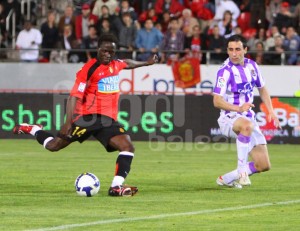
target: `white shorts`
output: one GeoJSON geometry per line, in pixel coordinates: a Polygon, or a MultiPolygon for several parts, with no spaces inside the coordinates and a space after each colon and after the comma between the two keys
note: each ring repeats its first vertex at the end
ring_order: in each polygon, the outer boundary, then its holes
{"type": "Polygon", "coordinates": [[[218,120],[218,122],[222,134],[228,137],[237,138],[237,134],[233,131],[233,125],[236,120],[241,117],[242,117],[252,122],[254,126],[253,133],[252,131],[250,143],[251,143],[251,149],[256,146],[262,144],[267,144],[266,140],[259,127],[256,121],[245,116],[235,113],[230,113],[226,115],[225,114],[220,116],[218,120]]]}

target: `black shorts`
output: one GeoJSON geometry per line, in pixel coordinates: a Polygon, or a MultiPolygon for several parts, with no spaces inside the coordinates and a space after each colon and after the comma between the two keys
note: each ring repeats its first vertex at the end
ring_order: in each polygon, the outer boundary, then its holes
{"type": "Polygon", "coordinates": [[[116,151],[116,148],[109,146],[109,142],[112,137],[123,134],[127,134],[122,125],[113,119],[109,117],[103,115],[95,114],[86,115],[80,116],[77,120],[72,123],[72,130],[71,135],[67,137],[62,135],[58,132],[58,137],[67,140],[71,142],[77,141],[81,143],[87,139],[91,136],[95,137],[106,149],[109,152],[116,151]]]}

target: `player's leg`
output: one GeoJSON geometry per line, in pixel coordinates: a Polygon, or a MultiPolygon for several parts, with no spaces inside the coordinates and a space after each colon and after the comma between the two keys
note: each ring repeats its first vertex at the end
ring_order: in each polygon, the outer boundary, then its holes
{"type": "Polygon", "coordinates": [[[237,147],[237,155],[238,159],[237,164],[237,169],[239,176],[239,184],[244,185],[249,185],[252,183],[251,182],[248,176],[248,170],[247,172],[248,162],[248,155],[251,149],[251,137],[254,127],[254,125],[252,121],[246,118],[242,117],[239,117],[233,124],[233,130],[237,135],[236,143],[237,147]]]}
{"type": "Polygon", "coordinates": [[[69,145],[70,141],[63,139],[59,137],[54,137],[53,134],[43,130],[41,125],[33,125],[27,124],[23,123],[25,124],[20,124],[15,126],[13,130],[13,133],[18,134],[29,134],[35,137],[38,142],[39,143],[44,146],[44,148],[50,151],[58,151],[63,148],[69,145]]]}
{"type": "Polygon", "coordinates": [[[129,186],[124,186],[123,184],[126,178],[130,171],[131,167],[132,160],[134,156],[134,147],[131,141],[130,136],[126,134],[121,134],[123,135],[118,135],[111,138],[109,142],[110,147],[119,151],[119,154],[116,161],[115,174],[115,175],[112,181],[111,186],[109,190],[109,195],[113,196],[117,196],[121,195],[124,196],[129,196],[133,195],[138,191],[137,187],[129,186]]]}
{"type": "MultiPolygon", "coordinates": [[[[242,161],[247,166],[243,165],[244,171],[249,169],[247,161],[249,151],[246,152],[248,144],[248,138],[249,134],[251,134],[252,126],[248,119],[236,114],[230,115],[221,115],[218,121],[222,134],[228,137],[236,138],[237,142],[238,159],[242,160],[237,164],[242,164],[242,161]],[[242,146],[242,148],[239,147],[242,146]]],[[[216,181],[218,185],[221,185],[240,188],[240,185],[235,181],[239,180],[239,173],[237,169],[232,171],[218,177],[216,181]]]]}
{"type": "Polygon", "coordinates": [[[262,172],[270,170],[271,166],[267,146],[268,145],[262,144],[256,146],[251,150],[250,155],[253,161],[252,163],[253,167],[252,166],[253,173],[262,172]]]}
{"type": "Polygon", "coordinates": [[[130,137],[125,131],[122,126],[122,125],[108,117],[102,116],[100,120],[103,127],[97,132],[93,134],[96,139],[101,142],[108,152],[119,151],[119,154],[116,161],[115,174],[110,187],[109,191],[109,195],[114,196],[130,196],[134,195],[137,191],[137,187],[128,186],[124,186],[123,184],[126,178],[130,171],[132,160],[134,156],[134,147],[131,141],[130,137]]]}

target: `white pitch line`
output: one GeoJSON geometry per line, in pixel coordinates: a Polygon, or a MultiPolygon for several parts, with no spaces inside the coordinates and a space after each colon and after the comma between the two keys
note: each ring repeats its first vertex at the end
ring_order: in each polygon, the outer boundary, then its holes
{"type": "Polygon", "coordinates": [[[47,231],[60,230],[64,230],[72,228],[91,226],[97,225],[108,224],[137,221],[147,220],[160,219],[182,216],[197,215],[212,213],[222,212],[227,211],[241,210],[258,208],[263,207],[275,206],[282,205],[296,204],[300,203],[300,200],[291,200],[293,201],[288,201],[269,203],[258,204],[245,206],[234,207],[222,208],[218,209],[204,210],[188,212],[177,213],[165,214],[156,215],[144,217],[126,218],[117,219],[103,220],[93,222],[78,224],[72,224],[53,227],[36,229],[28,230],[26,231],[47,231]]]}

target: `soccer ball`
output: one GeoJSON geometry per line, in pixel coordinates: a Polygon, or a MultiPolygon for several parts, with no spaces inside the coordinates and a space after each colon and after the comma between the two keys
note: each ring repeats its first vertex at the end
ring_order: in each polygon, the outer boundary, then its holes
{"type": "Polygon", "coordinates": [[[90,197],[95,195],[99,192],[100,188],[100,182],[98,178],[93,174],[88,172],[84,173],[83,173],[78,176],[75,181],[75,189],[78,195],[81,196],[85,196],[90,197]]]}

